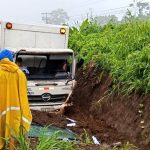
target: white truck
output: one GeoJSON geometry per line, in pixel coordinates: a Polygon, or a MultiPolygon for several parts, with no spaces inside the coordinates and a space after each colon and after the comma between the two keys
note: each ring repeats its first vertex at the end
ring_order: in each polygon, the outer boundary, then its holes
{"type": "Polygon", "coordinates": [[[72,92],[75,82],[74,78],[75,76],[75,66],[76,66],[74,53],[72,49],[68,49],[68,44],[69,28],[66,26],[47,25],[43,26],[29,25],[18,24],[7,22],[0,22],[0,48],[3,49],[5,48],[13,51],[15,55],[14,60],[15,61],[21,57],[22,62],[22,66],[26,67],[28,74],[26,74],[28,82],[28,96],[31,109],[46,111],[50,111],[58,108],[67,100],[72,92]]]}

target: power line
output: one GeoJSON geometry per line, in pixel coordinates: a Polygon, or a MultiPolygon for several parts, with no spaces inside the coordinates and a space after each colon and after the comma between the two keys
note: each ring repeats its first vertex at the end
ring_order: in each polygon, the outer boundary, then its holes
{"type": "MultiPolygon", "coordinates": [[[[90,17],[94,17],[93,18],[97,16],[106,16],[114,14],[116,15],[117,13],[117,15],[121,14],[125,14],[126,12],[126,10],[122,10],[124,9],[117,11],[112,11],[105,13],[101,13],[97,14],[99,15],[95,14],[92,16],[90,17]]],[[[84,15],[80,16],[82,15],[73,17],[72,18],[70,21],[71,21],[71,20],[75,22],[76,21],[80,21],[85,19],[89,17],[88,16],[87,17],[85,13],[84,15]]]]}
{"type": "Polygon", "coordinates": [[[104,11],[98,12],[95,14],[100,14],[98,15],[103,14],[112,14],[116,13],[116,15],[119,11],[119,13],[122,12],[123,13],[127,11],[128,10],[126,9],[130,7],[127,7],[123,9],[115,9],[104,11]]]}
{"type": "Polygon", "coordinates": [[[105,14],[106,15],[111,14],[109,15],[116,14],[122,14],[126,12],[128,10],[118,10],[120,11],[115,11],[103,13],[98,14],[100,15],[104,15],[105,14]]]}
{"type": "MultiPolygon", "coordinates": [[[[97,12],[97,14],[108,14],[108,13],[115,13],[116,12],[117,13],[117,11],[126,11],[127,10],[127,8],[131,8],[129,6],[119,7],[118,8],[113,8],[113,9],[106,9],[106,10],[102,10],[103,11],[97,12]]],[[[79,16],[81,17],[81,15],[85,15],[85,14],[77,14],[77,15],[70,16],[70,18],[78,17],[79,16]]],[[[87,14],[86,15],[87,15],[87,14]]]]}
{"type": "MultiPolygon", "coordinates": [[[[75,7],[71,8],[71,10],[77,8],[79,8],[83,6],[86,6],[90,4],[92,5],[93,3],[94,5],[102,1],[98,0],[95,0],[97,1],[85,1],[86,3],[79,6],[80,7],[75,7]]],[[[105,11],[109,11],[117,9],[128,8],[130,8],[129,4],[128,6],[125,6],[117,8],[107,10],[103,10],[100,12],[105,11]]],[[[149,4],[150,4],[150,2],[146,2],[149,4]]],[[[71,15],[71,17],[72,17],[72,16],[71,15]]]]}
{"type": "MultiPolygon", "coordinates": [[[[130,10],[133,11],[132,9],[135,9],[133,7],[129,6],[125,6],[117,8],[103,10],[99,12],[93,14],[96,14],[92,17],[96,16],[105,15],[111,14],[109,15],[116,14],[122,14],[127,12],[127,9],[131,9],[130,10]]],[[[79,15],[80,14],[76,15],[70,16],[70,18],[81,18],[81,14],[79,15]]],[[[88,14],[82,14],[82,16],[86,16],[88,14]]],[[[149,1],[148,4],[150,4],[149,1]]]]}

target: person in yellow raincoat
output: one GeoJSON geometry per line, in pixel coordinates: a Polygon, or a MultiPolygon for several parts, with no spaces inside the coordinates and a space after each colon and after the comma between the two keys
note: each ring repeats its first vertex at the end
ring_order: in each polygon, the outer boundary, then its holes
{"type": "Polygon", "coordinates": [[[13,57],[11,51],[5,49],[0,51],[0,149],[3,149],[5,145],[5,140],[9,140],[10,138],[19,136],[21,133],[25,134],[29,131],[32,118],[31,112],[29,106],[27,95],[27,84],[26,77],[25,75],[13,61],[13,57]]]}

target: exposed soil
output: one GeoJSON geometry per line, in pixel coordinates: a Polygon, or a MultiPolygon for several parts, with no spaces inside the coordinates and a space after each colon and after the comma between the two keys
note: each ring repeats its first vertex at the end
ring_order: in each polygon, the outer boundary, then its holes
{"type": "Polygon", "coordinates": [[[36,111],[37,110],[32,110],[33,122],[33,123],[38,124],[44,126],[49,126],[49,125],[57,127],[65,128],[67,123],[66,117],[62,115],[57,115],[46,112],[36,111]]]}
{"type": "MultiPolygon", "coordinates": [[[[150,150],[150,114],[149,116],[150,108],[150,102],[149,100],[150,96],[141,96],[137,94],[133,94],[129,96],[125,96],[117,94],[110,94],[112,83],[111,77],[105,73],[101,71],[96,70],[93,64],[91,64],[85,69],[80,69],[77,74],[77,85],[70,99],[74,105],[65,111],[65,116],[61,115],[54,115],[47,113],[43,112],[33,111],[33,122],[43,125],[52,125],[65,128],[67,123],[66,116],[77,121],[77,126],[69,128],[80,135],[84,132],[84,128],[90,135],[95,135],[101,143],[106,143],[110,145],[117,142],[125,143],[128,141],[133,144],[134,144],[141,150],[150,150]]],[[[83,148],[86,149],[97,149],[99,147],[93,148],[87,145],[83,148]]]]}

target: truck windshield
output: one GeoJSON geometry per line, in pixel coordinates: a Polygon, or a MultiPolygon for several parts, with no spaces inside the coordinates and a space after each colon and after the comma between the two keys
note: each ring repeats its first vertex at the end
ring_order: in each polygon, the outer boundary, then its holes
{"type": "Polygon", "coordinates": [[[71,78],[72,74],[72,65],[73,55],[71,54],[45,54],[37,55],[19,54],[16,59],[16,64],[18,64],[18,65],[26,75],[29,81],[30,80],[36,80],[41,79],[39,80],[52,79],[67,79],[71,78]]]}

